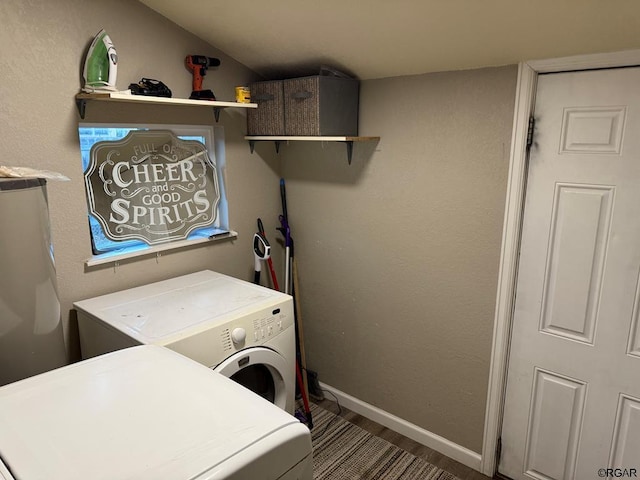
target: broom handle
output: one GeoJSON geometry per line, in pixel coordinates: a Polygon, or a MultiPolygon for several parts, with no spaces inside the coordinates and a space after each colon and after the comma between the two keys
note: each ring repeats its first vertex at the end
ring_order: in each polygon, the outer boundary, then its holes
{"type": "Polygon", "coordinates": [[[284,288],[283,292],[286,294],[290,294],[290,275],[291,265],[290,248],[288,245],[285,249],[285,271],[284,288]]]}
{"type": "Polygon", "coordinates": [[[304,336],[300,298],[298,278],[297,267],[297,263],[295,257],[292,260],[293,291],[296,308],[300,355],[300,362],[303,372],[302,376],[303,380],[304,389],[307,399],[309,394],[306,364],[306,359],[304,343],[304,336]]]}

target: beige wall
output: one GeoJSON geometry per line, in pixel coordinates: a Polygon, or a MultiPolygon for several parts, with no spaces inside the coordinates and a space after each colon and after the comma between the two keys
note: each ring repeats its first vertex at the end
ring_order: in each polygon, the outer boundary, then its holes
{"type": "MultiPolygon", "coordinates": [[[[163,255],[157,260],[152,258],[107,268],[85,269],[84,261],[91,256],[88,222],[77,130],[79,118],[73,98],[79,91],[83,56],[93,36],[103,27],[110,36],[119,54],[118,88],[122,89],[144,77],[160,79],[171,88],[175,97],[187,98],[191,90],[191,76],[184,66],[185,54],[200,54],[222,58],[222,65],[205,77],[205,88],[212,88],[220,100],[234,100],[234,86],[245,84],[256,77],[251,71],[137,2],[122,0],[105,2],[76,0],[38,1],[8,0],[0,3],[0,82],[1,164],[33,167],[58,171],[71,178],[70,182],[48,184],[50,215],[63,320],[71,359],[78,358],[77,329],[70,311],[74,301],[207,268],[251,280],[253,267],[251,242],[257,216],[262,217],[269,231],[275,231],[279,206],[279,162],[268,149],[252,156],[243,137],[245,130],[245,116],[238,110],[223,110],[220,120],[226,135],[226,171],[231,227],[239,232],[238,240],[163,255]]],[[[86,121],[214,124],[212,110],[186,107],[127,106],[94,102],[88,104],[86,121]]]]}
{"type": "Polygon", "coordinates": [[[337,144],[320,145],[292,144],[284,149],[284,170],[288,188],[289,210],[298,261],[308,367],[318,371],[321,381],[476,452],[481,451],[497,279],[517,69],[508,67],[364,81],[361,88],[360,134],[381,136],[379,145],[355,145],[353,165],[348,166],[344,146],[337,144]]]}

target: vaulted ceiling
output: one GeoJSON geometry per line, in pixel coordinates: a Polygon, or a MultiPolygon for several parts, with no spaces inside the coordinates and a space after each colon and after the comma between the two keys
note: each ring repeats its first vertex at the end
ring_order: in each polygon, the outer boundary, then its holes
{"type": "Polygon", "coordinates": [[[320,64],[330,65],[362,79],[366,79],[512,64],[524,60],[542,59],[590,53],[599,53],[640,48],[640,0],[314,0],[140,0],[148,6],[267,78],[316,71],[320,64]]]}

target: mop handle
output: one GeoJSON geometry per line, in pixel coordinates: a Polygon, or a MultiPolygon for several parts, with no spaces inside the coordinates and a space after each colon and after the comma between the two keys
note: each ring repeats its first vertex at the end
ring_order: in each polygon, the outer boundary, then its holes
{"type": "Polygon", "coordinates": [[[285,237],[285,276],[284,293],[289,294],[290,292],[290,270],[291,242],[290,229],[286,219],[284,216],[280,215],[279,218],[281,225],[281,230],[285,237]]]}
{"type": "Polygon", "coordinates": [[[281,225],[280,231],[285,237],[285,278],[284,293],[290,294],[291,290],[291,257],[293,254],[293,243],[288,222],[285,180],[281,177],[280,182],[280,188],[282,207],[282,213],[279,217],[281,225]]]}
{"type": "MultiPolygon", "coordinates": [[[[278,283],[277,278],[271,257],[270,256],[267,260],[268,265],[272,281],[273,287],[276,291],[280,291],[278,283]]],[[[258,230],[263,236],[266,240],[266,235],[262,221],[259,217],[257,220],[258,226],[258,230]]]]}
{"type": "Polygon", "coordinates": [[[270,259],[270,246],[266,238],[259,232],[254,234],[253,246],[255,263],[254,268],[254,284],[260,284],[261,265],[262,261],[266,259],[270,259]]]}
{"type": "Polygon", "coordinates": [[[256,260],[265,260],[270,258],[271,247],[268,241],[265,236],[260,232],[254,233],[253,246],[254,252],[256,260]]]}

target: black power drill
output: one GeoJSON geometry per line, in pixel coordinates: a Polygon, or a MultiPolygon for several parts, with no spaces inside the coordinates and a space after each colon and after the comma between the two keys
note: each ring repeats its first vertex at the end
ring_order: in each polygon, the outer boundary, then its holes
{"type": "Polygon", "coordinates": [[[185,60],[186,67],[192,72],[193,79],[192,84],[193,90],[189,99],[208,100],[216,100],[215,96],[212,90],[208,89],[204,90],[202,88],[203,78],[206,74],[207,68],[212,67],[219,66],[221,62],[218,58],[209,57],[198,55],[188,55],[185,60]]]}

